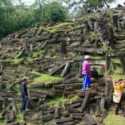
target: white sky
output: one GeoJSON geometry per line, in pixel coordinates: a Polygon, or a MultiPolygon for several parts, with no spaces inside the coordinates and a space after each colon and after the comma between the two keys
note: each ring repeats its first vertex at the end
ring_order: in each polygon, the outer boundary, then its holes
{"type": "MultiPolygon", "coordinates": [[[[123,4],[125,1],[125,0],[115,0],[115,2],[110,5],[113,7],[114,7],[118,5],[119,4],[123,4]]],[[[36,0],[22,0],[22,3],[23,1],[26,5],[30,5],[36,0]]]]}
{"type": "Polygon", "coordinates": [[[21,1],[28,5],[30,5],[36,0],[23,0],[21,1]]]}
{"type": "Polygon", "coordinates": [[[119,4],[123,5],[123,4],[125,1],[125,0],[114,0],[116,1],[112,3],[111,6],[114,7],[115,7],[119,4]]]}

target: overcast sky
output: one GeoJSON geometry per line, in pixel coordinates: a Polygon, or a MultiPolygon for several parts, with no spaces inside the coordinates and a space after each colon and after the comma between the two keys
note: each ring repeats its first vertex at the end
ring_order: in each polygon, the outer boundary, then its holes
{"type": "MultiPolygon", "coordinates": [[[[115,2],[110,5],[113,7],[114,7],[118,5],[119,4],[123,4],[125,1],[125,0],[116,0],[115,2]]],[[[22,3],[23,1],[26,5],[30,5],[36,0],[22,0],[22,3]]]]}
{"type": "Polygon", "coordinates": [[[123,6],[123,4],[125,1],[125,0],[117,0],[111,4],[113,6],[111,7],[115,7],[119,4],[122,4],[123,6]]]}

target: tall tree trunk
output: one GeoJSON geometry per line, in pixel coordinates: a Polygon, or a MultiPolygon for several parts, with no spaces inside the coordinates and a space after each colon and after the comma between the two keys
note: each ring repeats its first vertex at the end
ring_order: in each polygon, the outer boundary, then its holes
{"type": "Polygon", "coordinates": [[[107,8],[109,8],[109,6],[106,0],[103,0],[105,5],[106,5],[107,8]]]}

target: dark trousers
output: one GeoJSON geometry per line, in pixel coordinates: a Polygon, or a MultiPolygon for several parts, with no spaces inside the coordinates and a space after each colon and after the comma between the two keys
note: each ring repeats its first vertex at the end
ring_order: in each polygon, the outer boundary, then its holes
{"type": "Polygon", "coordinates": [[[121,103],[117,103],[116,105],[115,114],[118,114],[118,112],[121,108],[121,103]]]}
{"type": "Polygon", "coordinates": [[[27,96],[23,96],[22,98],[22,102],[21,111],[25,111],[28,107],[29,103],[29,100],[27,96]]]}
{"type": "Polygon", "coordinates": [[[115,114],[118,114],[118,112],[120,109],[124,110],[124,108],[122,106],[123,96],[122,96],[120,101],[121,102],[117,103],[116,104],[115,114]]]}

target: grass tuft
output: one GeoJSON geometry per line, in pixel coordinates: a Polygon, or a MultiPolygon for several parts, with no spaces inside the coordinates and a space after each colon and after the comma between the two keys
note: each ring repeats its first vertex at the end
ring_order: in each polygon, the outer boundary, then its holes
{"type": "Polygon", "coordinates": [[[79,99],[79,97],[78,96],[68,97],[66,98],[63,96],[59,97],[57,97],[48,101],[48,105],[51,107],[58,107],[56,108],[60,107],[64,107],[64,104],[70,104],[75,101],[79,99]]]}
{"type": "Polygon", "coordinates": [[[48,74],[44,74],[36,72],[32,72],[34,75],[35,76],[32,81],[31,84],[44,84],[46,85],[55,84],[60,82],[64,79],[62,77],[54,76],[52,76],[48,74]]]}
{"type": "Polygon", "coordinates": [[[111,112],[109,114],[104,121],[104,124],[107,125],[125,125],[125,118],[119,115],[116,115],[111,112]]]}

